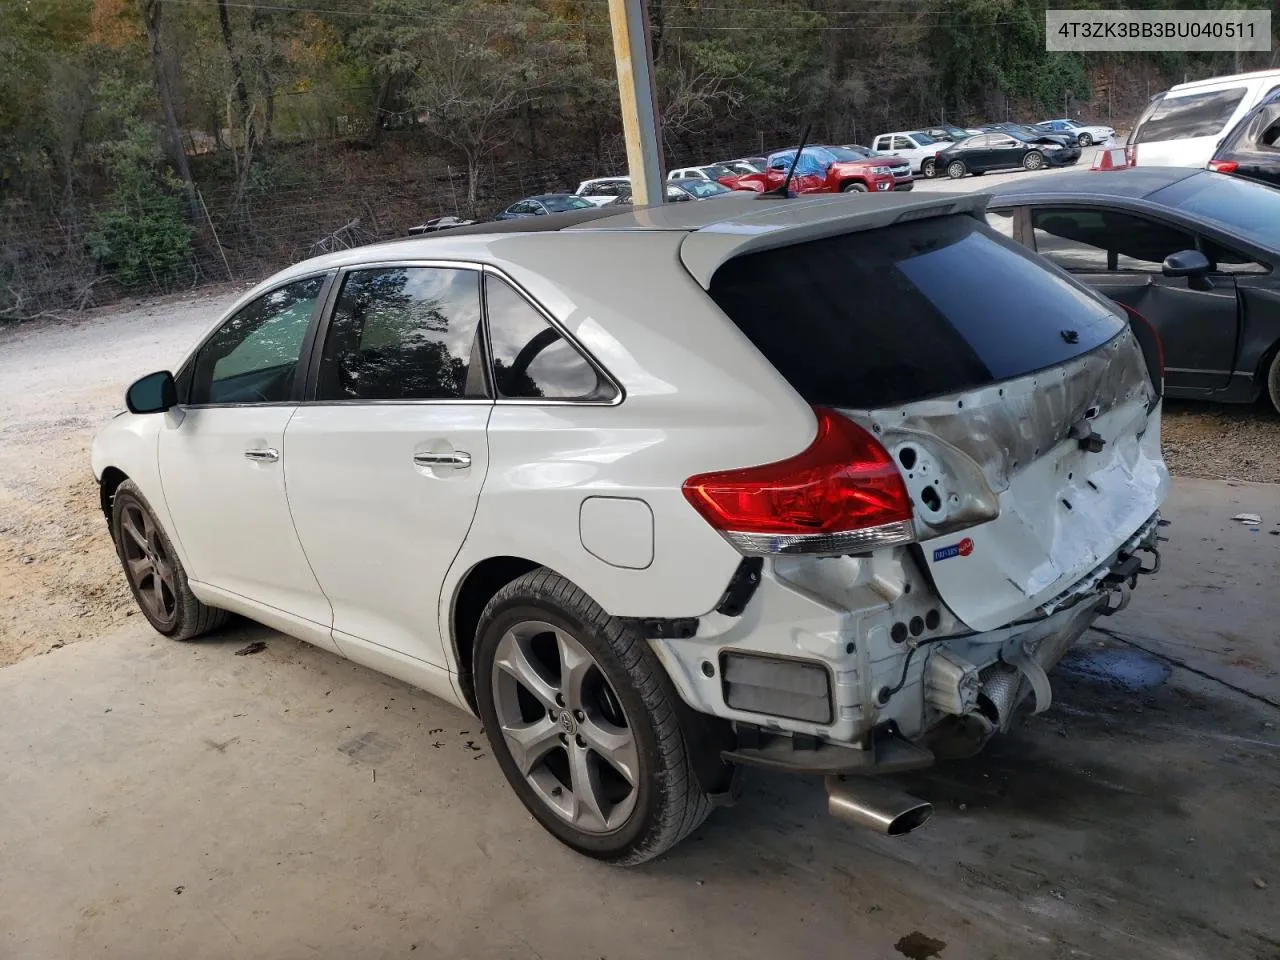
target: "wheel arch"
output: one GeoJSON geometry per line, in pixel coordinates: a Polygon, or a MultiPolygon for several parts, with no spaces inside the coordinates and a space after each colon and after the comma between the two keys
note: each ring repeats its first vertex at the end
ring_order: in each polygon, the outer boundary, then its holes
{"type": "Polygon", "coordinates": [[[867,179],[861,176],[845,176],[839,182],[839,188],[842,192],[850,185],[856,183],[866,187],[870,193],[870,185],[867,179]]]}
{"type": "Polygon", "coordinates": [[[121,484],[130,478],[123,471],[114,466],[107,466],[102,472],[99,491],[100,495],[100,505],[107,522],[111,524],[113,503],[115,494],[121,484]]]}
{"type": "Polygon", "coordinates": [[[543,565],[533,560],[516,556],[493,556],[474,564],[461,578],[454,592],[449,617],[450,639],[456,667],[458,686],[469,707],[478,713],[472,666],[477,627],[485,606],[498,591],[522,575],[543,565]]]}

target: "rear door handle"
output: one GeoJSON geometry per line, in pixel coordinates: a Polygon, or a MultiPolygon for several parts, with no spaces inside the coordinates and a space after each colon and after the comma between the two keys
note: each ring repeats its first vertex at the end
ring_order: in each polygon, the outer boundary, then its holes
{"type": "Polygon", "coordinates": [[[256,462],[275,462],[279,460],[279,451],[274,448],[252,448],[244,451],[244,457],[249,460],[256,462]]]}
{"type": "Polygon", "coordinates": [[[433,467],[445,466],[460,469],[469,467],[471,463],[471,455],[464,451],[451,451],[449,452],[436,452],[415,454],[412,459],[416,466],[433,467]]]}

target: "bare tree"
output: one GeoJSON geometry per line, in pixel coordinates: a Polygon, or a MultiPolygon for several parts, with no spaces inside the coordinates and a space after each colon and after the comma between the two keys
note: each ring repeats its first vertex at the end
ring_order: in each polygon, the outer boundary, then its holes
{"type": "Polygon", "coordinates": [[[184,185],[190,214],[193,220],[199,217],[199,206],[193,179],[181,136],[175,108],[173,90],[164,63],[161,27],[164,0],[143,0],[142,11],[148,39],[148,47],[157,93],[163,110],[166,149],[184,185]]]}

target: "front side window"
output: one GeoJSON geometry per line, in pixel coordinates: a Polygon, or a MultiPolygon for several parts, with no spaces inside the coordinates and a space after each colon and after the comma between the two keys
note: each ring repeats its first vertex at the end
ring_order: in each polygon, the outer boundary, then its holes
{"type": "Polygon", "coordinates": [[[1136,131],[1133,141],[1137,144],[1200,137],[1207,137],[1219,135],[1247,92],[1247,87],[1234,87],[1219,91],[1195,94],[1171,98],[1167,96],[1152,107],[1136,131]]]}
{"type": "Polygon", "coordinates": [[[511,399],[549,399],[610,400],[615,394],[614,389],[598,375],[595,369],[542,315],[529,301],[506,282],[488,275],[485,279],[486,305],[494,382],[499,397],[511,399]]]}
{"type": "Polygon", "coordinates": [[[1195,238],[1189,233],[1157,221],[1113,210],[1040,208],[1032,211],[1031,218],[1036,251],[1068,271],[1091,273],[1116,272],[1137,272],[1160,273],[1165,258],[1174,253],[1196,248],[1195,238]]]}
{"type": "Polygon", "coordinates": [[[239,403],[277,403],[291,399],[294,378],[303,342],[324,281],[323,275],[287,284],[261,296],[240,310],[220,327],[201,348],[195,360],[189,403],[196,404],[239,403]]]}
{"type": "Polygon", "coordinates": [[[315,399],[322,401],[364,400],[369,401],[448,400],[485,396],[480,365],[472,362],[480,316],[479,275],[476,271],[428,267],[392,267],[351,271],[345,279],[326,334],[315,399]]]}

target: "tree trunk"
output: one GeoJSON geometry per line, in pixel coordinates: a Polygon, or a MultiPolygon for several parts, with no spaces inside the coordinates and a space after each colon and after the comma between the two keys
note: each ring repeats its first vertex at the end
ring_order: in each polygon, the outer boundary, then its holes
{"type": "Polygon", "coordinates": [[[468,151],[466,155],[467,163],[468,189],[468,216],[475,216],[477,205],[477,186],[479,171],[479,157],[468,151]]]}
{"type": "MultiPolygon", "coordinates": [[[[250,17],[250,29],[254,36],[257,55],[258,84],[265,101],[265,114],[260,142],[264,150],[270,142],[274,117],[274,88],[271,70],[271,62],[273,47],[269,31],[264,32],[262,12],[255,2],[250,17]]],[[[223,4],[225,0],[218,0],[223,4]]]]}
{"type": "Polygon", "coordinates": [[[227,6],[227,0],[218,0],[218,13],[221,32],[233,73],[235,94],[240,109],[241,121],[246,139],[246,154],[252,150],[251,139],[254,135],[251,119],[251,110],[246,86],[243,75],[242,62],[233,39],[227,6]]]}
{"type": "Polygon", "coordinates": [[[388,76],[383,82],[378,91],[373,113],[370,132],[366,140],[366,146],[373,148],[377,146],[380,141],[382,132],[382,115],[386,104],[390,99],[394,82],[392,77],[388,76]]]}
{"type": "Polygon", "coordinates": [[[171,86],[163,62],[160,27],[163,8],[162,0],[144,0],[143,12],[149,43],[149,51],[157,90],[164,116],[165,140],[171,159],[185,186],[189,210],[192,219],[197,219],[199,211],[195,187],[187,157],[182,145],[171,86]]]}

